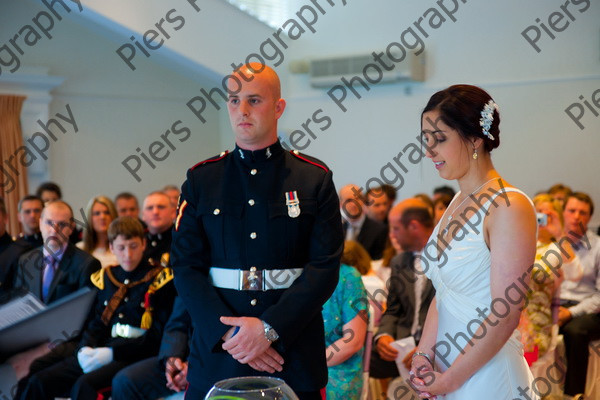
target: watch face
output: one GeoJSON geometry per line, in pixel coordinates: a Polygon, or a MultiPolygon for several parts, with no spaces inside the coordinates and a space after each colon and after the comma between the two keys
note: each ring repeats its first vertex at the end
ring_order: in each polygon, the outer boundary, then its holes
{"type": "Polygon", "coordinates": [[[278,339],[279,336],[273,328],[271,328],[266,331],[266,336],[268,340],[272,342],[278,339]]]}

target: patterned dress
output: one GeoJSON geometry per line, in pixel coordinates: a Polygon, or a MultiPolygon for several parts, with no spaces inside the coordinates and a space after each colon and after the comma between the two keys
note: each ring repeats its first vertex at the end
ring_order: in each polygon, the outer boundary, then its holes
{"type": "Polygon", "coordinates": [[[521,334],[521,341],[524,346],[524,351],[535,355],[537,346],[537,358],[533,356],[532,360],[539,359],[546,353],[552,343],[552,332],[553,318],[552,301],[555,294],[555,282],[559,277],[552,271],[562,268],[565,279],[576,281],[581,278],[581,267],[577,256],[569,263],[563,262],[559,256],[561,252],[560,248],[553,242],[545,245],[538,242],[534,266],[531,272],[531,279],[529,285],[530,291],[527,295],[526,308],[522,311],[518,329],[521,334]]]}
{"type": "MultiPolygon", "coordinates": [[[[342,264],[340,270],[339,282],[330,299],[324,304],[322,313],[324,321],[326,346],[329,346],[343,336],[343,325],[354,319],[359,311],[367,310],[368,301],[365,288],[362,282],[360,274],[355,268],[342,264]]],[[[344,362],[336,366],[328,367],[329,379],[326,389],[328,400],[342,399],[346,400],[359,399],[362,388],[362,376],[363,348],[344,362]]],[[[328,349],[328,359],[332,350],[328,349]]]]}

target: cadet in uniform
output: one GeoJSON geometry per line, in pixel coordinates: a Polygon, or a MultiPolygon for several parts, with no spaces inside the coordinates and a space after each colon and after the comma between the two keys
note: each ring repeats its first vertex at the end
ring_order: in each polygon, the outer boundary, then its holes
{"type": "Polygon", "coordinates": [[[149,262],[159,262],[167,267],[169,260],[169,255],[171,246],[172,236],[173,221],[175,217],[176,208],[166,194],[160,191],[154,191],[144,198],[142,213],[143,220],[147,227],[146,237],[147,241],[146,249],[144,255],[145,259],[153,260],[149,262]]]}
{"type": "MultiPolygon", "coordinates": [[[[96,399],[98,390],[110,386],[112,378],[119,370],[136,361],[155,355],[159,348],[163,329],[170,315],[175,295],[171,269],[149,264],[143,257],[145,243],[143,227],[136,218],[123,217],[112,221],[108,231],[110,247],[121,265],[104,268],[93,274],[91,280],[98,290],[93,311],[93,318],[84,330],[77,353],[32,374],[25,382],[20,382],[21,399],[47,399],[57,397],[70,397],[74,399],[96,399]]],[[[43,366],[43,358],[36,363],[43,366]]]]}
{"type": "Polygon", "coordinates": [[[285,109],[285,101],[280,98],[279,78],[272,69],[261,64],[245,65],[230,78],[228,110],[236,141],[235,150],[204,161],[189,170],[184,184],[175,225],[171,255],[176,287],[190,314],[194,327],[187,379],[189,384],[185,399],[201,399],[216,381],[236,376],[271,375],[284,379],[302,399],[320,399],[319,391],[327,382],[324,333],[321,308],[336,287],[343,241],[339,203],[332,179],[332,172],[321,161],[299,153],[285,151],[277,139],[277,121],[285,109]]]}
{"type": "Polygon", "coordinates": [[[186,389],[187,359],[189,352],[189,343],[192,327],[190,317],[181,299],[177,297],[174,302],[173,311],[164,330],[159,353],[157,357],[152,357],[129,366],[122,370],[113,378],[112,385],[112,400],[141,400],[163,398],[186,389]]]}

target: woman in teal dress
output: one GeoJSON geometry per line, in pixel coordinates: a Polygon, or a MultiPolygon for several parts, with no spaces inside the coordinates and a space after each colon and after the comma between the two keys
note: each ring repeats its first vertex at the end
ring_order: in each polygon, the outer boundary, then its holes
{"type": "Polygon", "coordinates": [[[362,389],[362,373],[363,349],[368,323],[368,298],[359,272],[353,267],[342,264],[340,270],[339,282],[331,297],[323,306],[323,315],[325,331],[326,351],[329,379],[326,389],[328,400],[342,399],[349,400],[359,399],[362,389]]]}

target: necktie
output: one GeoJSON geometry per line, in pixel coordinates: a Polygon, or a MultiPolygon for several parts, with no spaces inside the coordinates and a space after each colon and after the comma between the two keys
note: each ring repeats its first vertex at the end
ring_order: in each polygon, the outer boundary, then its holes
{"type": "Polygon", "coordinates": [[[44,269],[42,285],[42,298],[45,303],[48,300],[49,290],[56,271],[57,261],[54,257],[50,256],[46,256],[44,259],[44,265],[45,265],[44,269]]]}

